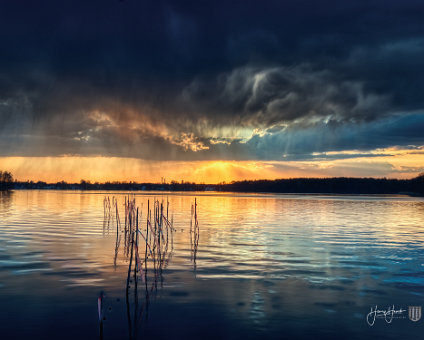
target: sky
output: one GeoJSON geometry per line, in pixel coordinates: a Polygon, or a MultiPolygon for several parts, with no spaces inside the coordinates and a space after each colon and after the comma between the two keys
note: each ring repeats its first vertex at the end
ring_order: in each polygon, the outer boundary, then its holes
{"type": "Polygon", "coordinates": [[[424,7],[423,1],[357,1],[293,1],[185,1],[93,0],[89,1],[51,0],[28,1],[0,0],[0,170],[10,170],[18,180],[69,181],[141,181],[180,180],[213,183],[243,179],[346,176],[367,177],[411,178],[424,171],[424,7]]]}

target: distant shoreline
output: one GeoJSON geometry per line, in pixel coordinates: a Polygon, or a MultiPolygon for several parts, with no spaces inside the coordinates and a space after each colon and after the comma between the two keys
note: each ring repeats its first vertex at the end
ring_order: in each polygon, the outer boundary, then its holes
{"type": "Polygon", "coordinates": [[[303,194],[334,194],[365,195],[369,194],[378,195],[395,195],[424,196],[424,177],[422,175],[412,179],[403,180],[399,179],[373,178],[350,178],[344,177],[322,178],[300,178],[269,180],[241,181],[237,181],[229,183],[211,184],[201,184],[185,182],[155,183],[115,182],[97,183],[93,183],[83,180],[79,183],[72,183],[60,182],[56,183],[34,182],[20,182],[16,181],[10,184],[8,189],[69,190],[141,191],[193,192],[194,191],[206,192],[210,191],[221,192],[252,193],[303,194]]]}

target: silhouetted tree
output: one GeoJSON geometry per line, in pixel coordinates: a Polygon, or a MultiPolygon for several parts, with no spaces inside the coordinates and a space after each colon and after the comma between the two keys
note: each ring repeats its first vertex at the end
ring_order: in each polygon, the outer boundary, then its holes
{"type": "Polygon", "coordinates": [[[420,173],[419,175],[411,180],[411,186],[410,190],[413,192],[419,193],[422,195],[424,195],[424,173],[420,173]]]}
{"type": "Polygon", "coordinates": [[[12,188],[13,182],[13,176],[10,172],[6,171],[0,171],[0,190],[8,190],[12,188]]]}
{"type": "Polygon", "coordinates": [[[91,184],[90,181],[87,181],[83,179],[80,181],[80,185],[81,189],[82,189],[86,190],[90,188],[91,184]]]}

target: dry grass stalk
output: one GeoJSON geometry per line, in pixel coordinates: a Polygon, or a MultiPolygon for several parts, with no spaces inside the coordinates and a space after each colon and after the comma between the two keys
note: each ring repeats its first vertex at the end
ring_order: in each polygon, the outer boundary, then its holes
{"type": "Polygon", "coordinates": [[[196,269],[196,265],[197,253],[199,241],[200,232],[198,220],[197,215],[197,201],[195,197],[195,201],[191,208],[190,232],[191,256],[191,259],[193,263],[194,267],[194,269],[196,269]]]}

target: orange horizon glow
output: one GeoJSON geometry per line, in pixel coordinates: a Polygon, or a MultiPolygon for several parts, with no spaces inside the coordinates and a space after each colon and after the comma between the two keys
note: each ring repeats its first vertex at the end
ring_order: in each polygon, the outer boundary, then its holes
{"type": "MultiPolygon", "coordinates": [[[[269,179],[303,177],[366,177],[413,178],[423,171],[424,153],[414,153],[409,150],[401,150],[388,149],[375,151],[380,156],[329,160],[323,159],[300,161],[157,161],[150,161],[133,158],[94,156],[20,157],[0,157],[0,170],[6,170],[11,172],[18,181],[43,181],[49,183],[55,183],[63,180],[70,183],[76,183],[83,179],[93,182],[145,182],[160,183],[164,178],[166,182],[185,180],[183,181],[212,184],[242,180],[269,179]],[[384,156],[387,152],[391,156],[384,156]]],[[[349,150],[339,154],[349,154],[349,150]]]]}

